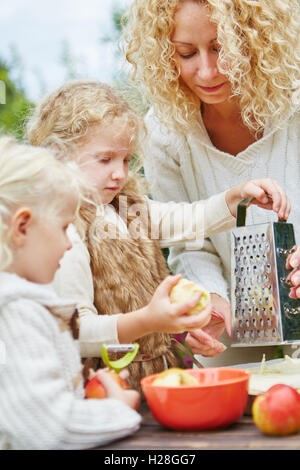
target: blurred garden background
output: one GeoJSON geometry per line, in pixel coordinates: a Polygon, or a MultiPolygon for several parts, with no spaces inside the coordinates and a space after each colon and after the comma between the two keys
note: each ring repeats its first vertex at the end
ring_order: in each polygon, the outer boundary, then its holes
{"type": "Polygon", "coordinates": [[[118,42],[120,35],[120,18],[130,3],[130,0],[50,0],[39,2],[32,0],[12,0],[1,7],[0,27],[2,39],[0,45],[0,125],[1,133],[9,133],[21,139],[24,122],[28,113],[45,95],[68,80],[77,79],[96,79],[116,86],[123,91],[127,89],[128,82],[124,68],[124,60],[118,48],[118,42]]]}

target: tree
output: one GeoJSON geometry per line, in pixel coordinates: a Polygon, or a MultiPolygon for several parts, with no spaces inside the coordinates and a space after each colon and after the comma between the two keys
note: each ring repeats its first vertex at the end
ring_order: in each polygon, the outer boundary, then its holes
{"type": "Polygon", "coordinates": [[[0,115],[0,126],[1,132],[12,135],[19,139],[23,136],[24,123],[28,114],[32,110],[33,105],[27,97],[19,79],[13,80],[12,76],[13,68],[13,63],[9,64],[0,58],[0,80],[1,86],[0,115]]]}
{"type": "Polygon", "coordinates": [[[65,81],[75,80],[85,76],[87,67],[86,65],[85,58],[74,54],[70,45],[67,40],[63,40],[61,46],[60,63],[65,70],[65,81]]]}
{"type": "MultiPolygon", "coordinates": [[[[125,69],[124,70],[114,75],[113,80],[113,85],[126,99],[129,103],[140,115],[144,115],[149,108],[149,104],[142,95],[139,87],[132,83],[125,69]]],[[[117,61],[121,60],[121,55],[120,48],[118,47],[122,31],[121,19],[126,10],[117,3],[113,5],[112,14],[112,21],[113,31],[108,35],[101,37],[101,42],[105,42],[113,44],[115,47],[115,54],[117,61]]]]}

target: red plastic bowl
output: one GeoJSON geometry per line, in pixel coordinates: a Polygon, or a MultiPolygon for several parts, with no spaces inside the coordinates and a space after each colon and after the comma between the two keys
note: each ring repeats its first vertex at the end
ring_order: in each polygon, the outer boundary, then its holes
{"type": "Polygon", "coordinates": [[[250,374],[245,371],[240,369],[220,368],[206,368],[202,369],[185,369],[199,381],[199,386],[183,386],[173,387],[157,385],[152,385],[153,380],[157,377],[158,374],[149,375],[141,380],[141,385],[149,407],[156,420],[161,424],[167,427],[178,430],[191,430],[214,429],[228,426],[242,416],[246,408],[248,399],[248,383],[250,374]]]}

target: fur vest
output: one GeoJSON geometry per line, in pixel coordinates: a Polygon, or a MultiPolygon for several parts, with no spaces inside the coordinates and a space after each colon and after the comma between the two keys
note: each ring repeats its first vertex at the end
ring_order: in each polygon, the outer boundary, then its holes
{"type": "MultiPolygon", "coordinates": [[[[137,189],[135,180],[131,179],[111,203],[127,225],[128,236],[113,236],[121,234],[101,216],[96,216],[95,207],[81,207],[80,214],[85,226],[86,242],[90,256],[94,285],[94,304],[99,314],[106,314],[127,313],[142,308],[149,303],[156,289],[163,279],[169,275],[165,259],[159,245],[158,240],[151,240],[149,236],[149,230],[151,226],[147,209],[147,203],[136,193],[137,189]],[[129,214],[133,205],[140,204],[144,210],[129,214]],[[125,201],[128,210],[121,209],[121,205],[125,201]]],[[[184,367],[184,363],[174,344],[172,335],[163,333],[154,333],[136,340],[139,344],[139,352],[136,358],[128,367],[130,374],[128,382],[131,387],[140,390],[140,379],[147,375],[161,371],[169,367],[184,367]]],[[[99,360],[93,359],[91,365],[95,368],[103,366],[99,360]]]]}

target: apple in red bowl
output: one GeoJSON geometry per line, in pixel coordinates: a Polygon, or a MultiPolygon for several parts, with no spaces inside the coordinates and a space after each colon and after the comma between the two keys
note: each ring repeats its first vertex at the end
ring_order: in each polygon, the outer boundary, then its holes
{"type": "Polygon", "coordinates": [[[165,383],[157,382],[160,374],[153,374],[143,378],[140,383],[149,407],[156,420],[162,425],[172,429],[181,430],[207,430],[225,427],[233,423],[242,416],[246,408],[248,400],[248,385],[250,374],[242,369],[218,368],[205,368],[201,369],[184,369],[185,373],[189,374],[198,382],[190,384],[176,383],[175,379],[165,383]]]}

